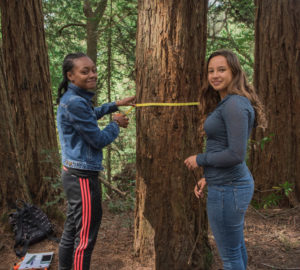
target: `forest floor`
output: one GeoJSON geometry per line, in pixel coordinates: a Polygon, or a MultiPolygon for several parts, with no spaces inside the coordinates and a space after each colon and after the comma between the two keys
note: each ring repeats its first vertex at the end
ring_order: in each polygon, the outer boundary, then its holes
{"type": "MultiPolygon", "coordinates": [[[[245,223],[245,238],[248,251],[249,261],[249,265],[248,270],[287,269],[300,270],[300,211],[299,207],[294,209],[270,209],[257,212],[252,206],[247,213],[245,223]]],[[[123,213],[110,213],[107,203],[103,203],[103,208],[104,212],[101,227],[96,245],[93,253],[91,265],[91,270],[150,270],[154,269],[153,262],[142,266],[134,255],[133,248],[133,212],[123,213]]],[[[10,270],[14,264],[18,259],[14,253],[13,246],[14,242],[12,233],[4,230],[0,228],[0,270],[10,270]]],[[[46,252],[53,251],[55,254],[50,269],[58,269],[58,244],[49,240],[45,240],[30,247],[29,252],[46,252]]],[[[222,267],[211,233],[209,236],[214,256],[214,261],[210,270],[216,270],[222,267]]]]}

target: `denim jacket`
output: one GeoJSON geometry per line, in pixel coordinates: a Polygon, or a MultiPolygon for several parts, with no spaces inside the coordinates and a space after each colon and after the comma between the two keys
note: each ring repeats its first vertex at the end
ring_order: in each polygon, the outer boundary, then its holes
{"type": "Polygon", "coordinates": [[[109,124],[102,130],[98,127],[97,120],[104,116],[105,114],[109,114],[118,110],[115,102],[104,104],[99,107],[93,108],[91,100],[94,95],[94,93],[88,91],[80,88],[70,83],[67,92],[61,97],[59,106],[57,112],[57,121],[62,157],[62,162],[66,167],[85,170],[98,171],[103,170],[102,163],[103,156],[102,149],[107,145],[113,142],[119,134],[119,127],[117,123],[113,122],[109,124]]]}

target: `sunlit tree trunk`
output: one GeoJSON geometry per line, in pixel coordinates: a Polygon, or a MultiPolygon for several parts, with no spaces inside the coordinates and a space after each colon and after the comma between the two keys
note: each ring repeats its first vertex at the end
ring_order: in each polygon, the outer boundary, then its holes
{"type": "MultiPolygon", "coordinates": [[[[261,150],[261,143],[252,147],[252,151],[250,157],[250,166],[255,178],[257,189],[269,189],[273,186],[277,186],[287,181],[295,185],[296,197],[300,200],[300,146],[300,45],[300,1],[296,0],[256,0],[256,6],[257,10],[256,15],[256,33],[255,66],[254,82],[257,89],[262,100],[266,106],[266,110],[269,123],[269,127],[264,134],[258,130],[255,131],[252,138],[259,143],[263,137],[269,136],[270,140],[261,150]]],[[[295,200],[290,201],[295,204],[295,200]]]]}
{"type": "MultiPolygon", "coordinates": [[[[31,197],[34,202],[40,204],[52,198],[53,193],[51,186],[57,175],[59,160],[50,83],[50,79],[47,49],[45,41],[42,7],[41,0],[33,1],[1,0],[0,4],[1,10],[1,15],[4,67],[6,74],[5,90],[7,90],[7,102],[1,98],[1,108],[10,109],[7,113],[9,124],[8,136],[11,142],[5,141],[12,152],[10,159],[1,159],[3,169],[1,173],[1,183],[6,186],[8,191],[14,186],[15,192],[8,193],[5,199],[10,203],[21,197],[23,193],[27,194],[25,198],[31,197]],[[16,175],[16,171],[22,174],[16,179],[9,179],[11,175],[16,175]]],[[[3,125],[8,126],[8,123],[1,122],[1,130],[3,125]]]]}
{"type": "MultiPolygon", "coordinates": [[[[207,220],[204,202],[196,199],[193,193],[194,183],[193,177],[183,164],[185,158],[202,151],[202,141],[198,134],[199,118],[198,107],[146,107],[137,109],[137,197],[135,215],[135,231],[134,248],[141,261],[145,263],[151,259],[155,259],[155,269],[165,270],[170,269],[178,270],[191,269],[209,269],[208,264],[210,253],[207,238],[207,220]]],[[[154,102],[183,102],[198,101],[200,84],[204,68],[206,41],[206,25],[207,1],[186,1],[180,0],[164,1],[139,0],[139,8],[136,59],[136,75],[137,103],[154,102]]]]}

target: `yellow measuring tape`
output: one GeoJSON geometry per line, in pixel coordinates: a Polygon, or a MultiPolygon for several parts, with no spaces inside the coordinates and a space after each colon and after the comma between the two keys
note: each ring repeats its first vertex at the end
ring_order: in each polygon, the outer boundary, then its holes
{"type": "Polygon", "coordinates": [[[140,107],[155,106],[188,106],[199,105],[199,103],[197,102],[191,102],[187,103],[145,103],[135,104],[136,107],[140,107]]]}
{"type": "Polygon", "coordinates": [[[192,106],[199,105],[199,102],[190,102],[186,103],[139,103],[134,105],[136,106],[133,106],[128,110],[124,113],[126,114],[130,113],[133,108],[136,107],[143,107],[160,106],[192,106]]]}

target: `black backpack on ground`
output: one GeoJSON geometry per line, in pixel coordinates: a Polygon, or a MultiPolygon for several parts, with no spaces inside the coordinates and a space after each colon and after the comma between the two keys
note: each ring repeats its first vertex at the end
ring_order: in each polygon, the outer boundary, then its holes
{"type": "Polygon", "coordinates": [[[35,206],[21,201],[23,207],[17,207],[17,210],[9,215],[9,221],[12,226],[15,236],[15,242],[14,249],[18,257],[23,257],[26,253],[30,244],[36,243],[44,239],[49,237],[53,232],[53,226],[46,215],[42,210],[35,206]]]}

